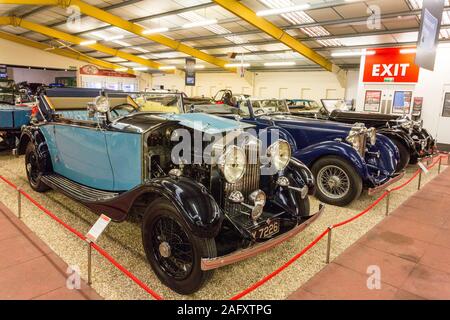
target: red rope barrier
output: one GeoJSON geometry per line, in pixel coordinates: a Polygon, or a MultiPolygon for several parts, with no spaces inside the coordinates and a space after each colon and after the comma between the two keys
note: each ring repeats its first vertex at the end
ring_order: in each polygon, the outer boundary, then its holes
{"type": "MultiPolygon", "coordinates": [[[[10,186],[19,191],[23,195],[32,203],[38,208],[69,231],[74,234],[79,238],[84,241],[86,241],[86,236],[72,227],[67,224],[50,211],[44,207],[31,197],[31,196],[11,182],[2,176],[0,174],[0,179],[2,180],[10,186]]],[[[148,293],[153,296],[157,300],[163,300],[163,298],[147,286],[140,280],[108,254],[105,250],[95,243],[91,242],[91,246],[100,254],[113,264],[117,268],[148,293]]]]}
{"type": "Polygon", "coordinates": [[[310,249],[326,235],[330,231],[327,229],[313,240],[310,244],[297,254],[290,259],[290,260],[280,267],[265,277],[246,289],[240,293],[229,299],[231,300],[237,300],[243,297],[249,293],[253,291],[271,279],[277,275],[306,253],[310,249]]]}
{"type": "MultiPolygon", "coordinates": [[[[284,270],[301,257],[313,247],[326,235],[330,232],[329,227],[325,230],[303,249],[284,264],[274,271],[230,299],[231,300],[237,300],[247,295],[261,286],[284,270]]],[[[148,293],[158,300],[162,300],[163,298],[149,288],[128,270],[120,264],[103,249],[95,243],[91,243],[92,247],[100,254],[148,293]]],[[[418,169],[411,178],[401,185],[394,188],[389,191],[385,191],[379,198],[364,210],[352,217],[346,220],[333,225],[332,228],[338,228],[351,222],[371,211],[376,206],[391,192],[400,190],[413,181],[420,173],[420,169],[418,169]]],[[[4,177],[0,175],[0,178],[10,186],[16,189],[35,205],[37,207],[63,226],[83,240],[87,240],[85,236],[73,228],[68,225],[48,210],[41,205],[25,192],[4,177]]],[[[429,169],[433,168],[440,160],[443,157],[440,155],[437,161],[433,163],[427,168],[429,169]]]]}

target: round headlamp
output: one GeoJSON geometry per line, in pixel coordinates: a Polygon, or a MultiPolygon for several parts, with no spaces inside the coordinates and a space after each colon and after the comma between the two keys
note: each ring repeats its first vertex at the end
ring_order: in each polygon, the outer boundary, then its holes
{"type": "Polygon", "coordinates": [[[272,162],[277,170],[278,171],[280,171],[284,169],[288,164],[291,158],[291,148],[288,142],[284,140],[279,140],[274,143],[268,147],[267,154],[268,157],[270,157],[272,162]]]}
{"type": "Polygon", "coordinates": [[[246,156],[244,151],[240,148],[236,146],[229,146],[219,160],[219,167],[221,170],[223,175],[228,182],[233,184],[239,181],[243,176],[245,172],[246,166],[246,156]]]}
{"type": "Polygon", "coordinates": [[[95,98],[94,103],[96,111],[100,113],[105,113],[109,111],[109,101],[107,97],[103,96],[99,96],[95,98]]]}
{"type": "Polygon", "coordinates": [[[254,206],[251,212],[251,218],[255,221],[262,215],[264,206],[266,202],[266,194],[261,190],[257,190],[250,194],[250,200],[253,202],[254,206]]]}
{"type": "Polygon", "coordinates": [[[371,145],[375,145],[376,143],[376,138],[377,140],[376,133],[376,129],[372,127],[373,128],[369,128],[367,132],[368,136],[370,140],[371,145]]]}

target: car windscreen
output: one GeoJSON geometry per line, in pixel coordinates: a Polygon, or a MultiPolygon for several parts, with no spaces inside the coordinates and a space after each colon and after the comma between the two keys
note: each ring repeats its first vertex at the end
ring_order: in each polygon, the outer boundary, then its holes
{"type": "Polygon", "coordinates": [[[201,104],[197,105],[193,104],[185,111],[188,112],[198,112],[212,114],[238,114],[241,112],[238,108],[223,104],[201,104]]]}
{"type": "Polygon", "coordinates": [[[324,108],[330,113],[335,110],[348,111],[350,110],[350,106],[347,105],[344,100],[336,99],[323,99],[321,100],[324,108]]]}
{"type": "Polygon", "coordinates": [[[283,113],[289,113],[289,110],[285,100],[281,100],[272,99],[268,100],[252,100],[251,102],[253,110],[253,113],[256,115],[270,114],[283,113]]]}
{"type": "Polygon", "coordinates": [[[139,107],[141,112],[167,113],[183,113],[182,98],[181,94],[161,93],[149,93],[143,92],[141,93],[133,93],[129,95],[139,107]]]}

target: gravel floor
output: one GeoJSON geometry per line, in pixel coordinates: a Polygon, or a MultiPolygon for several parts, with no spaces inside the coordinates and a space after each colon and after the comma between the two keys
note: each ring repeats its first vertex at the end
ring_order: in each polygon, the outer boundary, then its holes
{"type": "MultiPolygon", "coordinates": [[[[112,223],[99,240],[99,244],[121,263],[154,290],[167,299],[226,299],[246,288],[277,268],[302,249],[328,226],[351,217],[365,208],[378,197],[363,195],[359,200],[344,209],[327,205],[324,215],[317,221],[298,236],[266,253],[239,263],[216,270],[210,282],[198,292],[190,296],[182,296],[172,292],[159,282],[147,263],[141,242],[140,226],[135,220],[118,224],[112,223]]],[[[98,217],[79,204],[56,192],[50,191],[44,194],[33,192],[29,186],[25,174],[23,157],[15,158],[4,152],[0,154],[0,174],[21,187],[47,208],[67,223],[83,233],[87,232],[90,227],[98,217]]],[[[70,265],[79,265],[84,279],[87,273],[87,246],[24,199],[22,213],[24,222],[64,260],[70,265]]],[[[251,299],[284,299],[325,266],[326,237],[305,255],[276,277],[244,298],[251,299]]],[[[98,254],[94,253],[93,264],[93,288],[106,299],[150,299],[151,297],[98,254]]],[[[371,212],[348,225],[334,231],[331,258],[333,259],[384,218],[385,201],[371,212]]],[[[0,200],[15,212],[18,195],[8,186],[0,180],[0,200]]],[[[391,210],[397,207],[417,190],[417,179],[401,192],[391,195],[391,210]]],[[[423,176],[423,185],[437,175],[437,166],[428,175],[423,176]]],[[[412,165],[408,170],[404,180],[410,177],[417,167],[412,165]]],[[[311,199],[311,210],[317,210],[319,203],[316,199],[311,199]]]]}

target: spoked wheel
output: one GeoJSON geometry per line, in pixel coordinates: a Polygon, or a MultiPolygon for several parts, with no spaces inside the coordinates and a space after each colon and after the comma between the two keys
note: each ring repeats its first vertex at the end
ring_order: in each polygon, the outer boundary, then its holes
{"type": "Polygon", "coordinates": [[[33,190],[40,192],[46,191],[50,188],[41,181],[41,177],[43,172],[42,168],[43,164],[41,163],[35,148],[34,144],[30,142],[26,148],[25,157],[26,172],[29,183],[33,190]]]}
{"type": "Polygon", "coordinates": [[[176,208],[168,201],[164,199],[157,199],[147,209],[145,213],[142,225],[142,229],[143,243],[147,258],[152,268],[160,280],[171,289],[181,294],[190,294],[196,292],[209,278],[212,274],[212,271],[205,271],[201,270],[201,258],[212,258],[217,256],[216,248],[214,239],[199,238],[190,232],[185,222],[176,208]]]}
{"type": "Polygon", "coordinates": [[[347,174],[344,170],[337,166],[333,165],[329,165],[322,168],[318,173],[317,177],[318,185],[322,192],[328,197],[334,199],[338,199],[346,195],[349,191],[350,187],[350,183],[349,178],[347,174]]]}
{"type": "Polygon", "coordinates": [[[316,195],[320,200],[326,203],[339,206],[345,206],[360,196],[363,187],[362,180],[353,167],[343,159],[333,156],[329,156],[320,159],[313,164],[312,171],[316,179],[317,190],[316,195]]]}

